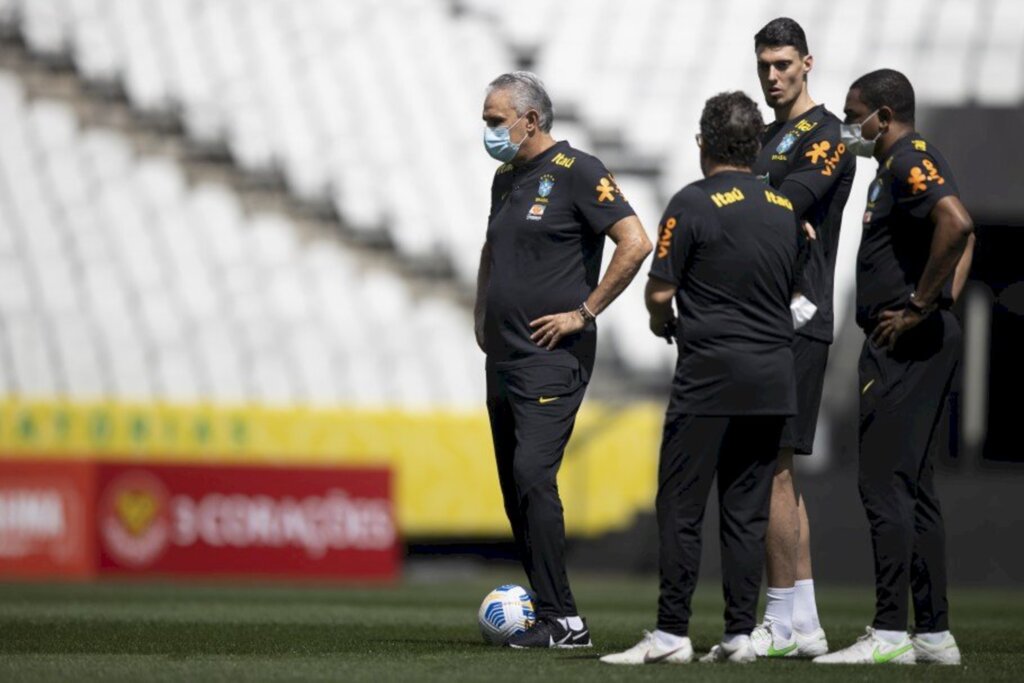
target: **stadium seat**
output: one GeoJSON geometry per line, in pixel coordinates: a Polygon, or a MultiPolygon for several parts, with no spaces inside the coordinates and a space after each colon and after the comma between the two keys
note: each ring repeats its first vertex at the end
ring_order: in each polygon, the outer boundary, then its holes
{"type": "Polygon", "coordinates": [[[28,398],[49,398],[60,395],[60,385],[57,368],[55,366],[54,337],[52,329],[43,318],[37,315],[24,313],[16,316],[5,315],[3,327],[7,338],[7,347],[9,351],[11,383],[17,396],[28,398]]]}
{"type": "MultiPolygon", "coordinates": [[[[750,30],[695,30],[708,24],[755,26],[777,15],[797,15],[806,26],[816,58],[815,89],[836,112],[849,81],[863,70],[884,65],[905,69],[918,84],[920,104],[1019,105],[1024,97],[1024,5],[1014,0],[907,0],[887,8],[888,21],[877,27],[863,8],[834,2],[810,11],[797,0],[752,9],[747,3],[582,0],[507,6],[484,1],[397,0],[393,3],[271,0],[148,0],[0,0],[0,24],[18,28],[31,54],[73,63],[79,78],[88,85],[120,86],[137,114],[180,117],[189,148],[228,152],[238,172],[282,179],[292,199],[333,208],[346,235],[390,250],[388,268],[334,239],[312,238],[287,215],[251,212],[231,187],[201,180],[193,187],[174,158],[137,155],[129,138],[114,129],[81,128],[71,107],[25,95],[17,77],[0,70],[0,311],[21,321],[6,346],[29,358],[27,369],[8,372],[8,387],[65,391],[69,367],[87,388],[171,400],[208,396],[229,400],[422,406],[434,402],[465,406],[479,401],[483,379],[468,310],[442,295],[423,294],[400,266],[450,266],[463,293],[474,287],[495,165],[481,150],[480,104],[488,81],[525,57],[545,79],[556,102],[555,136],[627,166],[612,169],[651,236],[667,198],[702,174],[690,136],[697,131],[700,101],[729,85],[757,95],[750,30]],[[31,353],[24,340],[41,335],[53,317],[77,311],[88,320],[60,333],[62,342],[91,333],[82,361],[73,357],[74,343],[31,353]],[[545,21],[523,21],[530,12],[544,12],[545,21]],[[630,169],[647,165],[657,174],[634,174],[630,169]]],[[[640,276],[601,319],[604,350],[631,371],[660,372],[671,364],[675,350],[649,336],[640,276]]]]}

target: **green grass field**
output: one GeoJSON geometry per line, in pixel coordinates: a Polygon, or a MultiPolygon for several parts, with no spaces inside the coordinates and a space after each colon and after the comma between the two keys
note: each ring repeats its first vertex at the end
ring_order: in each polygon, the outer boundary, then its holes
{"type": "MultiPolygon", "coordinates": [[[[477,603],[490,588],[512,575],[469,580],[409,581],[396,588],[289,587],[230,584],[98,584],[90,585],[0,584],[0,680],[121,680],[138,681],[257,680],[406,681],[587,681],[671,680],[698,674],[702,680],[1023,680],[1024,672],[1024,590],[953,590],[954,629],[965,658],[965,667],[820,667],[805,661],[762,661],[748,666],[699,664],[614,667],[596,661],[599,655],[631,646],[654,621],[655,579],[575,577],[574,588],[594,635],[594,650],[516,651],[483,645],[476,626],[477,603]]],[[[859,635],[870,618],[870,589],[837,589],[824,586],[817,590],[823,618],[832,646],[845,646],[859,635]]],[[[721,633],[721,601],[717,587],[706,581],[696,597],[691,635],[698,653],[708,650],[721,633]]]]}

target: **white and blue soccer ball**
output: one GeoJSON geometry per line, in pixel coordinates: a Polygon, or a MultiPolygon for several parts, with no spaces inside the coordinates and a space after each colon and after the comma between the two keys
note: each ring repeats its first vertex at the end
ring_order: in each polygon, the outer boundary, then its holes
{"type": "Polygon", "coordinates": [[[484,599],[479,609],[478,620],[482,635],[486,642],[496,645],[504,645],[509,638],[530,628],[535,622],[534,604],[526,588],[513,584],[506,584],[493,589],[484,599]]]}

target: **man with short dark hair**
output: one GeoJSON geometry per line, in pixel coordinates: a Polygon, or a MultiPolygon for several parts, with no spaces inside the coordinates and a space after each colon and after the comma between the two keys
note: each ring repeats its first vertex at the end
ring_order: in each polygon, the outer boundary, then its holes
{"type": "Polygon", "coordinates": [[[769,22],[754,37],[757,70],[765,100],[773,110],[775,119],[761,134],[762,149],[753,169],[792,201],[797,218],[805,221],[816,237],[808,245],[808,253],[794,309],[810,313],[810,320],[796,331],[793,344],[797,391],[797,414],[788,419],[779,446],[779,459],[773,482],[771,510],[766,540],[767,590],[764,621],[751,633],[756,652],[763,657],[812,657],[828,652],[828,644],[818,618],[811,567],[808,515],[795,481],[794,454],[808,455],[812,453],[828,355],[833,338],[833,285],[842,216],[854,180],[855,162],[840,140],[840,119],[810,97],[807,78],[814,65],[802,27],[795,21],[784,17],[769,22]]]}
{"type": "Polygon", "coordinates": [[[875,616],[865,635],[849,648],[815,658],[817,664],[917,663],[960,664],[958,644],[949,632],[945,560],[945,533],[933,476],[932,451],[947,445],[941,426],[961,353],[961,329],[950,309],[965,283],[973,251],[973,222],[960,200],[951,168],[937,148],[914,130],[914,90],[906,76],[889,68],[868,73],[850,85],[845,108],[844,141],[851,152],[879,160],[878,174],[870,186],[857,265],[857,322],[867,335],[859,361],[860,395],[859,488],[871,530],[876,586],[875,616]],[[914,602],[915,635],[908,638],[908,597],[914,602]]]}
{"type": "Polygon", "coordinates": [[[563,511],[557,488],[556,476],[594,365],[597,333],[594,319],[625,289],[652,248],[648,236],[608,170],[598,159],[550,136],[554,110],[542,82],[531,72],[513,72],[498,77],[490,84],[483,109],[485,149],[501,164],[493,179],[487,235],[481,258],[475,315],[477,341],[486,354],[487,403],[504,505],[527,577],[536,596],[537,623],[507,642],[517,648],[590,647],[591,640],[585,621],[578,615],[565,568],[563,511]],[[599,279],[605,236],[616,245],[605,275],[599,279]]]}
{"type": "Polygon", "coordinates": [[[756,159],[763,122],[756,104],[740,91],[709,98],[701,115],[699,141],[704,179],[687,186],[673,197],[665,212],[645,294],[652,333],[678,339],[679,355],[662,440],[656,508],[659,529],[660,575],[657,628],[628,650],[601,658],[612,665],[691,661],[694,652],[688,636],[691,598],[698,579],[703,514],[712,481],[717,475],[720,512],[723,586],[726,601],[724,638],[701,661],[743,663],[756,659],[750,638],[764,563],[764,536],[779,438],[786,418],[795,408],[790,304],[798,252],[798,228],[790,200],[758,179],[749,169],[756,159]],[[672,301],[680,317],[677,328],[672,301]]]}

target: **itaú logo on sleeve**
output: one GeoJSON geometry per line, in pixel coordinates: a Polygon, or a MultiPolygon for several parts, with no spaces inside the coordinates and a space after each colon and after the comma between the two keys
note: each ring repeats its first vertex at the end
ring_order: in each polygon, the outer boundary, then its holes
{"type": "Polygon", "coordinates": [[[340,490],[329,490],[322,496],[314,495],[298,498],[287,496],[276,498],[264,495],[210,493],[198,499],[183,495],[174,496],[171,501],[174,544],[184,546],[203,544],[215,547],[243,548],[252,547],[301,547],[310,558],[321,558],[330,550],[381,550],[391,548],[397,535],[388,500],[372,498],[357,499],[340,490]]]}

